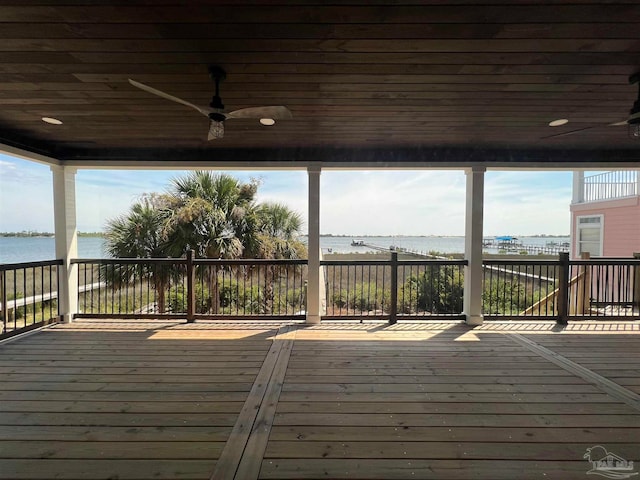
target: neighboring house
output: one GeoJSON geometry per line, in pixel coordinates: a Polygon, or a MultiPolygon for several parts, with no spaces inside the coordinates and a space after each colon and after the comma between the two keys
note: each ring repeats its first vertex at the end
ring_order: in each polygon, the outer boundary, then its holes
{"type": "Polygon", "coordinates": [[[589,252],[592,257],[632,257],[634,253],[640,253],[640,170],[631,171],[613,171],[586,176],[584,171],[574,171],[573,196],[571,207],[571,256],[576,259],[584,252],[589,252]]]}

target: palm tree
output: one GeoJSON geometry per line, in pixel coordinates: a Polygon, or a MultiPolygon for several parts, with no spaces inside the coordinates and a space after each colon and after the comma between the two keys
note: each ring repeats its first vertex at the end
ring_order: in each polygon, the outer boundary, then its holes
{"type": "MultiPolygon", "coordinates": [[[[164,241],[162,233],[164,222],[166,198],[159,195],[152,194],[144,196],[132,205],[127,213],[108,221],[106,228],[106,250],[111,257],[118,258],[158,258],[167,257],[167,245],[164,241]]],[[[156,293],[158,311],[163,314],[165,310],[165,292],[170,280],[171,272],[169,267],[138,264],[116,264],[109,268],[106,264],[101,270],[101,277],[113,288],[120,288],[124,285],[130,285],[145,278],[149,279],[154,286],[156,293]]]]}
{"type": "MultiPolygon", "coordinates": [[[[257,257],[271,259],[298,259],[306,257],[306,246],[298,238],[302,225],[302,218],[298,213],[291,210],[286,205],[275,203],[266,203],[261,205],[256,209],[258,234],[257,235],[257,257]]],[[[265,282],[265,289],[263,303],[263,307],[266,312],[272,311],[274,300],[274,286],[278,272],[274,264],[264,268],[265,282]]]]}
{"type": "MultiPolygon", "coordinates": [[[[300,216],[284,205],[271,203],[258,205],[255,199],[259,182],[254,180],[244,183],[229,175],[200,171],[195,171],[172,180],[168,193],[164,195],[147,195],[133,205],[128,213],[109,222],[107,229],[107,242],[109,253],[115,257],[183,257],[187,250],[194,249],[196,258],[225,259],[249,258],[278,259],[293,259],[306,257],[305,245],[297,239],[302,223],[300,216]]],[[[165,307],[164,292],[170,281],[171,272],[168,268],[145,272],[149,278],[153,275],[158,297],[159,308],[162,313],[165,307]]],[[[214,266],[202,272],[211,294],[211,307],[214,313],[219,313],[220,299],[218,280],[218,268],[214,266]]],[[[263,304],[273,301],[273,284],[276,269],[272,266],[265,269],[266,290],[263,304]]],[[[120,275],[120,282],[131,281],[133,272],[113,272],[120,275]]]]}
{"type": "MultiPolygon", "coordinates": [[[[173,179],[168,196],[169,200],[166,210],[165,234],[172,255],[181,256],[189,249],[194,249],[197,258],[230,259],[241,258],[256,242],[256,233],[255,196],[257,189],[257,182],[242,183],[230,175],[199,171],[194,171],[183,177],[173,179]]],[[[206,277],[212,296],[213,313],[218,313],[220,300],[217,276],[217,267],[208,268],[206,277]]]]}

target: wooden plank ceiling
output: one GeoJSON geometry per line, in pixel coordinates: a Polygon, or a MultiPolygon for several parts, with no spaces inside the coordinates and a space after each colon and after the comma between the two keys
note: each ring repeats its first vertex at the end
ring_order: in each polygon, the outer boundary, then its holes
{"type": "Polygon", "coordinates": [[[405,1],[393,2],[353,0],[331,4],[317,0],[252,0],[202,1],[0,0],[0,139],[2,143],[63,159],[208,159],[293,160],[295,155],[306,155],[304,160],[328,159],[354,160],[353,152],[367,152],[370,159],[451,160],[466,152],[482,152],[485,157],[496,156],[559,160],[618,159],[640,161],[640,142],[628,138],[626,128],[607,124],[625,120],[639,90],[627,80],[640,69],[640,4],[636,1],[553,0],[543,1],[405,1]],[[228,110],[263,105],[286,105],[295,117],[267,128],[254,120],[227,120],[225,138],[207,142],[208,119],[196,111],[135,88],[126,81],[131,78],[199,105],[208,105],[214,90],[206,67],[220,64],[228,73],[221,87],[221,96],[228,110]],[[570,119],[566,126],[551,128],[547,122],[561,118],[570,119]],[[41,122],[43,115],[64,121],[59,127],[41,122]],[[567,136],[543,137],[581,129],[587,129],[567,136]]]}

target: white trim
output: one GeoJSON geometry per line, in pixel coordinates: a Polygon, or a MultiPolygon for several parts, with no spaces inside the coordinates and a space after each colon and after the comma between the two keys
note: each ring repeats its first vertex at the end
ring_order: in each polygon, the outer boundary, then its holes
{"type": "Polygon", "coordinates": [[[57,159],[25,150],[0,143],[0,153],[19,158],[25,160],[48,165],[55,165],[59,166],[63,163],[57,159]]]}
{"type": "Polygon", "coordinates": [[[483,321],[482,306],[483,282],[482,247],[483,231],[484,201],[484,178],[486,169],[482,167],[475,167],[465,171],[466,181],[465,226],[465,258],[468,262],[464,269],[464,281],[463,314],[465,315],[467,324],[473,326],[481,325],[483,321]]]}
{"type": "MultiPolygon", "coordinates": [[[[589,214],[587,215],[576,215],[575,220],[575,249],[576,257],[579,257],[581,255],[580,244],[581,243],[580,238],[580,219],[589,218],[599,218],[600,235],[599,236],[599,253],[597,254],[591,253],[592,257],[602,257],[604,254],[604,246],[603,242],[604,238],[604,214],[589,214]]],[[[593,224],[585,224],[585,228],[588,225],[595,225],[593,224]]]]}

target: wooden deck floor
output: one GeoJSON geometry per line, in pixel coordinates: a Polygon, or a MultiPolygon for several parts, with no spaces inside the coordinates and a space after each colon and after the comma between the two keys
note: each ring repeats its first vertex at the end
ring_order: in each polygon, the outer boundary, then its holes
{"type": "Polygon", "coordinates": [[[5,479],[338,479],[584,479],[593,467],[584,456],[588,448],[600,445],[617,456],[640,464],[640,323],[576,323],[561,331],[549,323],[489,323],[475,330],[456,323],[404,324],[324,324],[312,327],[274,323],[250,324],[80,321],[70,325],[59,325],[0,345],[0,478],[5,479]]]}

